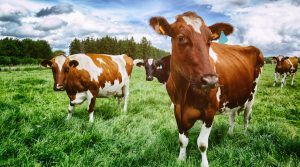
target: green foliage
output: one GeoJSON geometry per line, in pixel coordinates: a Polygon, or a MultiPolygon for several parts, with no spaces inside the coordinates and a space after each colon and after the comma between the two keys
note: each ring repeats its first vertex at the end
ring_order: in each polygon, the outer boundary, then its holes
{"type": "Polygon", "coordinates": [[[32,64],[37,63],[37,59],[47,59],[51,58],[52,53],[51,48],[47,41],[43,40],[39,40],[35,41],[31,39],[24,39],[22,40],[10,38],[3,38],[5,39],[0,39],[0,64],[5,65],[27,64],[32,64]]]}
{"type": "Polygon", "coordinates": [[[55,50],[54,52],[53,50],[52,57],[54,57],[60,55],[66,55],[66,53],[62,50],[55,50]]]}
{"type": "Polygon", "coordinates": [[[114,37],[104,36],[106,37],[100,38],[95,38],[97,39],[91,38],[89,37],[81,41],[75,38],[71,43],[69,47],[69,50],[70,54],[83,53],[94,53],[111,54],[116,55],[125,53],[135,59],[138,58],[144,58],[148,57],[155,58],[159,58],[168,55],[169,53],[151,46],[151,42],[146,39],[146,37],[143,37],[140,43],[135,42],[133,37],[131,37],[131,39],[122,40],[118,40],[114,37]]]}
{"type": "MultiPolygon", "coordinates": [[[[145,81],[145,72],[143,68],[134,68],[130,84],[130,91],[128,109],[127,113],[123,113],[118,107],[116,98],[97,99],[95,110],[95,124],[88,123],[88,116],[85,103],[75,107],[73,119],[65,121],[67,114],[68,99],[65,92],[53,92],[53,80],[51,70],[41,70],[0,72],[0,166],[150,166],[200,166],[201,156],[196,143],[199,133],[200,125],[198,121],[191,130],[186,162],[180,162],[176,159],[179,152],[178,133],[173,111],[169,110],[170,100],[163,85],[155,81],[151,82],[145,81]]],[[[233,136],[227,135],[228,125],[228,117],[223,115],[216,116],[209,140],[208,157],[211,166],[220,167],[235,166],[273,167],[296,167],[300,165],[300,97],[300,74],[296,76],[296,86],[290,86],[290,78],[288,78],[287,84],[281,91],[279,84],[272,88],[274,67],[267,64],[260,79],[258,90],[253,110],[253,117],[249,126],[248,134],[243,135],[243,114],[237,117],[236,124],[233,136]]]]}

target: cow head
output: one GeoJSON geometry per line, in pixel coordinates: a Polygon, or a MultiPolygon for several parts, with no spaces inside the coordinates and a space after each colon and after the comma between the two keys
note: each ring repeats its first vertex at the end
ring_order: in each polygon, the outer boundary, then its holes
{"type": "Polygon", "coordinates": [[[60,55],[55,57],[50,60],[43,60],[41,63],[42,66],[47,67],[52,69],[53,76],[54,80],[54,85],[53,87],[54,91],[61,91],[65,90],[67,76],[71,67],[75,67],[78,65],[78,61],[74,60],[70,60],[64,55],[60,55]]]}
{"type": "Polygon", "coordinates": [[[166,35],[172,38],[172,58],[171,65],[174,70],[189,81],[191,85],[197,88],[213,88],[218,82],[218,77],[214,69],[213,62],[209,58],[209,52],[210,44],[212,40],[216,40],[220,37],[222,30],[226,36],[227,35],[233,32],[233,28],[230,24],[222,23],[218,23],[208,27],[200,16],[193,12],[186,12],[176,17],[176,21],[170,25],[165,18],[161,17],[152,17],[150,20],[150,24],[157,33],[162,35],[166,35]]]}
{"type": "Polygon", "coordinates": [[[289,58],[290,57],[285,57],[282,55],[280,55],[276,57],[272,57],[273,60],[276,61],[276,68],[278,69],[282,69],[283,68],[283,64],[285,60],[289,58]]]}
{"type": "Polygon", "coordinates": [[[144,59],[139,59],[135,60],[136,64],[136,66],[140,66],[138,67],[144,66],[146,73],[146,80],[148,81],[152,81],[154,76],[157,69],[157,68],[161,68],[160,67],[156,60],[155,60],[151,58],[150,59],[146,58],[144,59]]]}

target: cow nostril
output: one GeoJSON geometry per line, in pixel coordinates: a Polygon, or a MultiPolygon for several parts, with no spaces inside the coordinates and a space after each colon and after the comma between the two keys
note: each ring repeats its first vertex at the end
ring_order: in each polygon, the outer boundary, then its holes
{"type": "Polygon", "coordinates": [[[206,75],[202,77],[203,87],[210,87],[208,88],[213,87],[218,83],[218,77],[215,75],[209,74],[207,75],[206,75]]]}

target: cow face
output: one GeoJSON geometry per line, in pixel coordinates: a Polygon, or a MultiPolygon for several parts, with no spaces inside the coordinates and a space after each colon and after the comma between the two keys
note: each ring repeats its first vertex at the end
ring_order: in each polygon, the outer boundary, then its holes
{"type": "Polygon", "coordinates": [[[156,62],[154,59],[149,59],[147,58],[143,60],[136,60],[137,63],[135,64],[140,67],[143,66],[144,66],[146,73],[146,80],[148,81],[152,81],[156,71],[156,69],[160,67],[157,67],[156,62]]]}
{"type": "Polygon", "coordinates": [[[284,65],[284,61],[290,57],[285,57],[281,55],[280,55],[276,57],[272,57],[273,60],[276,61],[276,69],[280,70],[281,69],[282,69],[284,65]]]}
{"type": "Polygon", "coordinates": [[[55,57],[50,60],[45,60],[41,62],[41,65],[45,67],[51,68],[53,73],[54,82],[54,86],[53,87],[54,91],[61,91],[65,90],[66,83],[66,79],[70,69],[70,67],[76,67],[78,64],[79,63],[75,60],[70,61],[67,57],[63,55],[60,55],[55,57]]]}
{"type": "Polygon", "coordinates": [[[172,58],[171,65],[175,71],[185,78],[190,82],[192,86],[199,88],[212,88],[216,85],[218,81],[218,77],[215,72],[213,62],[209,58],[209,49],[211,41],[219,38],[222,31],[223,31],[225,35],[232,34],[233,28],[230,24],[220,23],[207,27],[204,22],[202,18],[193,12],[187,12],[177,16],[175,23],[169,24],[165,18],[161,17],[152,17],[150,20],[150,24],[157,33],[163,35],[169,35],[172,39],[172,58]]]}

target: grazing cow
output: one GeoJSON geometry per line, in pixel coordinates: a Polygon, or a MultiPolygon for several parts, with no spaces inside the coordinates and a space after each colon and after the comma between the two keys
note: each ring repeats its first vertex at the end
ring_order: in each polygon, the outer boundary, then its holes
{"type": "Polygon", "coordinates": [[[158,60],[150,59],[143,59],[145,60],[138,59],[134,60],[134,62],[136,65],[137,66],[144,66],[146,73],[146,80],[148,81],[152,81],[154,76],[155,77],[156,77],[160,83],[166,84],[167,81],[169,76],[170,70],[170,59],[171,55],[168,55],[158,60]]]}
{"type": "Polygon", "coordinates": [[[233,32],[233,28],[230,24],[222,23],[218,23],[211,26],[207,26],[201,17],[193,12],[187,12],[176,16],[176,21],[170,25],[164,17],[152,17],[149,23],[158,34],[170,36],[172,44],[172,53],[170,65],[170,75],[166,85],[168,93],[175,106],[174,111],[179,133],[180,152],[178,159],[183,160],[186,156],[186,148],[189,141],[188,132],[197,120],[202,120],[203,124],[197,141],[197,145],[200,150],[202,158],[201,166],[208,166],[206,151],[208,147],[208,139],[212,126],[214,117],[217,111],[221,112],[225,111],[230,113],[230,125],[229,132],[232,132],[234,124],[234,118],[236,113],[244,110],[244,128],[247,129],[258,81],[264,62],[263,56],[259,49],[253,46],[244,47],[236,45],[230,45],[215,43],[211,40],[217,40],[222,32],[227,35],[233,32]]]}
{"type": "Polygon", "coordinates": [[[287,75],[291,75],[292,76],[292,80],[291,85],[295,84],[294,83],[294,79],[297,71],[298,65],[298,59],[296,56],[290,57],[285,57],[281,55],[277,56],[279,57],[272,57],[274,58],[272,59],[276,61],[276,64],[274,76],[274,81],[273,86],[275,86],[280,75],[282,76],[281,85],[281,89],[286,82],[286,77],[287,75]]]}
{"type": "Polygon", "coordinates": [[[40,64],[45,67],[51,67],[52,69],[54,80],[54,85],[53,89],[56,91],[61,91],[66,90],[68,96],[70,100],[67,119],[71,118],[73,110],[75,104],[80,104],[86,100],[88,103],[89,121],[93,122],[94,118],[93,117],[94,109],[96,98],[109,97],[114,96],[119,98],[124,97],[124,112],[126,112],[129,92],[129,80],[133,66],[133,60],[126,55],[86,54],[75,54],[67,57],[63,55],[56,56],[50,60],[45,60],[40,64]]]}

